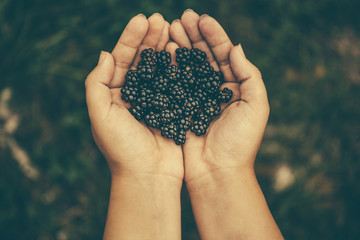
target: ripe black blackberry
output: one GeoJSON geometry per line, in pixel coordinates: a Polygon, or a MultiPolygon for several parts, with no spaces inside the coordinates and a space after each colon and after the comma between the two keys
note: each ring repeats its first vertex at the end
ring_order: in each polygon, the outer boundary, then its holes
{"type": "Polygon", "coordinates": [[[209,75],[214,72],[214,68],[211,66],[210,65],[208,62],[204,62],[204,63],[195,69],[195,70],[197,74],[200,78],[203,77],[205,77],[209,75]]]}
{"type": "Polygon", "coordinates": [[[223,103],[229,102],[232,97],[233,93],[232,90],[231,90],[227,88],[223,88],[225,89],[220,90],[218,95],[219,97],[220,102],[225,102],[223,103]]]}
{"type": "Polygon", "coordinates": [[[156,93],[154,97],[151,101],[151,103],[154,109],[159,110],[167,109],[169,104],[169,100],[168,96],[165,95],[161,93],[156,93]]]}
{"type": "Polygon", "coordinates": [[[159,52],[155,52],[155,55],[157,66],[162,70],[166,68],[170,65],[171,61],[171,54],[168,52],[166,52],[163,50],[159,52]]]}
{"type": "Polygon", "coordinates": [[[179,68],[175,65],[171,65],[167,67],[164,71],[166,76],[170,81],[175,82],[180,78],[180,73],[181,73],[179,68]]]}
{"type": "Polygon", "coordinates": [[[125,77],[126,83],[127,86],[134,87],[138,87],[140,80],[139,82],[139,78],[136,70],[130,70],[126,73],[125,77]]]}
{"type": "Polygon", "coordinates": [[[163,93],[167,91],[168,87],[168,79],[166,78],[162,75],[157,75],[159,76],[155,76],[153,80],[153,84],[152,86],[154,90],[154,91],[159,92],[163,92],[163,93]]]}
{"type": "Polygon", "coordinates": [[[215,117],[219,115],[220,113],[220,105],[217,99],[213,99],[209,98],[204,104],[203,109],[203,113],[209,117],[215,117]]]}
{"type": "Polygon", "coordinates": [[[194,48],[190,50],[191,52],[191,58],[193,62],[197,65],[201,65],[206,59],[207,56],[205,52],[203,52],[200,50],[196,48],[194,48]]]}
{"type": "Polygon", "coordinates": [[[175,51],[177,55],[176,57],[176,61],[179,65],[180,66],[187,66],[191,67],[192,63],[191,53],[190,50],[185,47],[183,48],[179,48],[175,51]]]}
{"type": "Polygon", "coordinates": [[[131,103],[136,101],[138,97],[137,87],[124,86],[121,90],[121,94],[122,94],[121,98],[126,102],[131,103]]]}
{"type": "Polygon", "coordinates": [[[156,52],[152,49],[146,49],[141,52],[141,60],[136,70],[129,70],[125,76],[125,84],[121,91],[123,100],[132,104],[128,111],[138,120],[144,120],[147,126],[160,129],[162,135],[173,140],[178,145],[184,144],[186,140],[186,131],[189,129],[197,135],[200,136],[205,134],[210,123],[216,116],[220,114],[220,102],[226,102],[230,100],[232,95],[232,91],[228,89],[219,90],[219,86],[224,82],[223,76],[221,72],[216,72],[205,59],[207,54],[197,49],[190,49],[183,48],[176,50],[177,55],[176,60],[179,66],[171,65],[171,54],[164,51],[156,52]]]}
{"type": "Polygon", "coordinates": [[[191,126],[190,130],[198,136],[204,135],[205,134],[210,122],[208,116],[207,116],[202,113],[197,117],[198,118],[194,120],[192,125],[191,126]]]}
{"type": "Polygon", "coordinates": [[[152,107],[152,100],[154,96],[154,94],[151,90],[146,88],[142,88],[140,91],[139,96],[138,94],[137,105],[138,105],[145,109],[151,109],[152,107]]]}
{"type": "Polygon", "coordinates": [[[177,131],[177,127],[174,123],[170,123],[168,124],[160,125],[161,133],[161,135],[171,139],[174,139],[176,137],[177,131]]]}
{"type": "Polygon", "coordinates": [[[175,119],[175,115],[174,115],[173,111],[169,110],[170,109],[167,109],[163,110],[160,114],[160,120],[162,125],[166,125],[171,123],[175,119]]]}
{"type": "Polygon", "coordinates": [[[205,102],[209,97],[209,93],[205,90],[207,89],[200,86],[197,86],[192,92],[192,96],[198,99],[201,104],[205,102]]]}
{"type": "Polygon", "coordinates": [[[194,98],[190,97],[185,99],[184,108],[184,116],[192,116],[196,115],[199,110],[199,105],[200,105],[198,100],[194,98]]]}
{"type": "Polygon", "coordinates": [[[160,119],[160,115],[159,113],[155,113],[151,111],[150,113],[145,116],[145,119],[147,123],[150,127],[157,128],[159,128],[161,123],[160,119]]]}
{"type": "Polygon", "coordinates": [[[184,111],[183,106],[178,104],[179,103],[173,102],[169,105],[170,109],[172,109],[174,114],[176,118],[181,118],[183,114],[184,111]]]}
{"type": "Polygon", "coordinates": [[[178,128],[176,133],[174,137],[173,138],[174,140],[177,145],[183,145],[186,141],[186,130],[184,129],[178,128]]]}
{"type": "Polygon", "coordinates": [[[172,101],[179,102],[183,102],[186,98],[186,93],[182,86],[179,86],[179,85],[175,83],[171,83],[169,86],[168,91],[169,97],[172,101]]]}
{"type": "Polygon", "coordinates": [[[141,79],[145,81],[151,81],[154,75],[154,71],[153,67],[145,62],[140,62],[137,68],[138,75],[140,78],[141,79]]]}
{"type": "Polygon", "coordinates": [[[196,79],[192,71],[182,71],[180,77],[180,81],[183,87],[189,91],[195,86],[196,80],[196,79]]]}
{"type": "Polygon", "coordinates": [[[184,117],[186,118],[181,118],[179,119],[177,125],[178,123],[179,128],[185,130],[185,131],[189,130],[190,126],[191,126],[191,122],[189,118],[190,117],[184,117]]]}
{"type": "Polygon", "coordinates": [[[153,49],[151,48],[150,48],[143,50],[141,53],[141,63],[144,65],[148,65],[152,67],[154,67],[156,65],[157,61],[156,56],[153,49]]]}

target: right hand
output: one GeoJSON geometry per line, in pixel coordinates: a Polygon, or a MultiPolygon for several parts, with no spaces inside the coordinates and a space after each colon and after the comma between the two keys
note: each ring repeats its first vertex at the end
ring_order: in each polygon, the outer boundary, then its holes
{"type": "Polygon", "coordinates": [[[89,75],[86,80],[86,96],[92,131],[95,141],[107,160],[113,177],[120,175],[124,176],[139,175],[144,176],[148,179],[163,177],[175,180],[177,187],[181,186],[183,178],[183,157],[181,147],[176,145],[173,141],[161,136],[159,130],[149,128],[135,119],[128,110],[129,105],[121,99],[120,89],[124,86],[126,72],[130,69],[134,69],[139,61],[141,51],[146,48],[152,48],[158,51],[163,50],[169,39],[169,25],[160,14],[156,13],[148,19],[143,15],[138,15],[131,19],[121,36],[112,53],[102,52],[98,65],[89,75]]]}

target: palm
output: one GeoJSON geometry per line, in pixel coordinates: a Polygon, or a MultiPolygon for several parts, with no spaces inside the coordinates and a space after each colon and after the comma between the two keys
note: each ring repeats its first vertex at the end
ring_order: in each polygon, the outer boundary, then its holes
{"type": "Polygon", "coordinates": [[[120,91],[125,81],[125,75],[128,70],[136,67],[139,60],[139,53],[146,48],[153,48],[157,50],[163,50],[169,38],[168,29],[168,25],[160,14],[155,14],[147,20],[142,16],[136,16],[129,23],[120,38],[112,53],[114,60],[114,67],[112,74],[111,81],[98,86],[98,90],[104,87],[101,98],[107,98],[103,103],[100,101],[94,104],[100,105],[96,108],[91,106],[91,99],[88,99],[88,104],[94,138],[100,149],[107,159],[112,172],[148,173],[172,176],[181,179],[183,178],[183,161],[181,148],[162,136],[158,130],[151,129],[136,120],[127,109],[130,105],[122,100],[120,91]]]}
{"type": "Polygon", "coordinates": [[[194,179],[200,178],[210,172],[222,169],[235,168],[252,165],[264,131],[268,115],[266,91],[262,83],[260,75],[254,66],[249,63],[233,45],[220,25],[211,17],[200,18],[194,11],[188,11],[183,14],[180,22],[175,22],[171,25],[170,30],[171,36],[180,47],[198,48],[207,53],[208,60],[215,70],[222,70],[226,81],[221,88],[227,87],[232,90],[234,94],[231,103],[222,105],[223,112],[217,120],[212,122],[207,131],[207,134],[199,137],[189,132],[187,141],[183,147],[185,166],[185,181],[189,182],[194,179]],[[238,61],[244,61],[243,66],[251,66],[245,69],[238,61]],[[258,94],[260,97],[253,97],[258,94]]]}

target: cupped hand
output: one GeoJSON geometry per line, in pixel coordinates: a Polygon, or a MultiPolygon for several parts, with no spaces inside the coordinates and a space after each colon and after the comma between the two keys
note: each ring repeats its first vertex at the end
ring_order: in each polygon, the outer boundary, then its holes
{"type": "Polygon", "coordinates": [[[201,17],[192,10],[186,10],[180,20],[175,20],[170,27],[170,36],[176,43],[177,47],[197,48],[207,53],[207,60],[217,71],[221,70],[226,81],[220,88],[227,87],[233,91],[233,96],[230,102],[222,105],[222,113],[216,120],[211,123],[205,135],[197,136],[189,131],[186,142],[183,147],[185,171],[185,181],[188,185],[204,177],[212,176],[218,173],[223,175],[234,170],[246,168],[253,169],[254,161],[262,139],[269,113],[269,106],[265,87],[260,72],[246,57],[240,45],[234,46],[225,32],[218,22],[210,16],[205,15],[201,17]]]}
{"type": "Polygon", "coordinates": [[[122,34],[112,53],[102,52],[97,66],[88,76],[86,80],[86,97],[89,114],[91,122],[92,133],[96,143],[108,162],[112,175],[132,175],[136,174],[155,175],[161,175],[173,177],[182,181],[183,177],[183,159],[181,147],[176,145],[173,141],[162,137],[159,130],[151,129],[136,120],[128,111],[129,105],[121,99],[121,89],[125,81],[125,75],[129,69],[134,69],[140,60],[140,54],[143,49],[148,48],[152,48],[158,51],[163,50],[169,39],[169,23],[165,21],[161,15],[157,13],[147,19],[144,15],[140,14],[131,19],[122,34]]]}

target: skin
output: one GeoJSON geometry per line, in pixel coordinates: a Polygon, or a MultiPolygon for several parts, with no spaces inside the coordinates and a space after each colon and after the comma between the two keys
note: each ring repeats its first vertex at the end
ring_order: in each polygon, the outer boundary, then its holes
{"type": "Polygon", "coordinates": [[[199,137],[188,131],[186,143],[183,145],[185,173],[184,179],[189,192],[198,228],[202,239],[283,239],[281,234],[269,210],[256,178],[253,166],[265,129],[269,113],[269,106],[266,91],[260,71],[247,59],[240,45],[234,46],[223,29],[217,21],[211,17],[206,15],[200,16],[192,10],[186,10],[179,21],[174,21],[170,27],[170,35],[177,45],[171,48],[181,47],[198,48],[207,53],[207,59],[214,68],[222,71],[226,82],[221,88],[228,87],[234,92],[233,97],[230,102],[222,105],[222,113],[219,118],[210,125],[205,135],[199,137]]]}
{"type": "Polygon", "coordinates": [[[112,180],[108,215],[103,239],[180,239],[180,192],[183,178],[189,191],[198,228],[202,239],[282,239],[281,234],[267,206],[265,199],[257,182],[253,166],[262,139],[269,113],[269,107],[265,87],[259,70],[248,61],[240,45],[234,46],[220,25],[212,18],[208,16],[201,17],[191,10],[184,12],[182,17],[171,24],[167,23],[160,14],[154,14],[147,19],[144,15],[139,15],[131,19],[121,36],[112,53],[102,52],[97,67],[90,73],[85,82],[87,102],[92,131],[95,141],[107,160],[110,168],[112,180]],[[140,51],[149,47],[158,51],[164,49],[172,53],[172,63],[175,63],[175,49],[179,47],[197,47],[207,53],[207,59],[215,69],[223,72],[226,82],[221,86],[231,88],[234,94],[230,102],[222,105],[222,115],[210,125],[206,135],[199,137],[188,131],[186,143],[182,146],[175,145],[173,141],[162,137],[159,131],[148,127],[138,122],[128,111],[129,105],[121,100],[120,90],[124,83],[126,71],[136,67],[140,59],[140,51]],[[173,41],[169,43],[169,32],[173,41]]]}
{"type": "Polygon", "coordinates": [[[156,13],[147,19],[144,15],[139,15],[132,18],[125,29],[111,54],[106,52],[102,52],[97,66],[88,76],[85,83],[86,89],[86,97],[93,136],[97,145],[107,160],[111,172],[112,182],[107,222],[103,239],[180,239],[180,192],[184,174],[182,149],[172,141],[161,136],[158,130],[151,129],[140,123],[127,111],[129,105],[122,100],[120,90],[124,83],[126,71],[135,68],[139,61],[141,51],[146,48],[153,48],[162,51],[169,39],[169,25],[160,14],[156,13]]]}

